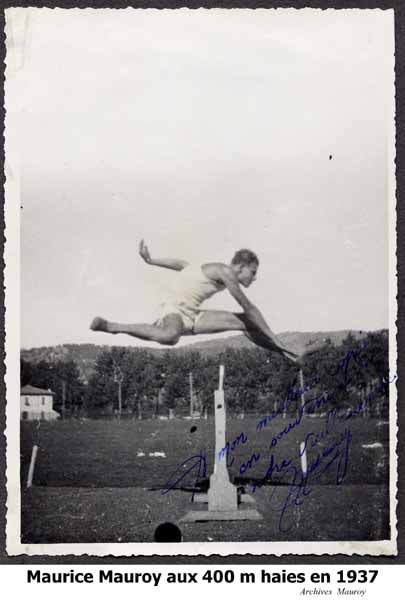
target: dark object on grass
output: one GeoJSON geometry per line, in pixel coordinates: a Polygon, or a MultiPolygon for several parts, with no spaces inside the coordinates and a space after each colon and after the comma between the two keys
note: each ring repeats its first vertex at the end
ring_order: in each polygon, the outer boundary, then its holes
{"type": "Polygon", "coordinates": [[[181,531],[175,524],[168,522],[160,524],[156,529],[154,536],[154,541],[160,543],[177,543],[182,541],[182,535],[181,531]]]}

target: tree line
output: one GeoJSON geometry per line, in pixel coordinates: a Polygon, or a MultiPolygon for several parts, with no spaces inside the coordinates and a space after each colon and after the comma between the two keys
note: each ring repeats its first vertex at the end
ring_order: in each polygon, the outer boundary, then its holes
{"type": "Polygon", "coordinates": [[[190,350],[183,353],[174,353],[169,350],[158,355],[152,354],[146,349],[129,349],[125,347],[113,347],[100,353],[90,378],[84,382],[74,360],[40,361],[36,363],[21,359],[21,385],[29,384],[42,388],[50,389],[55,393],[54,408],[65,416],[83,416],[92,417],[112,415],[131,416],[138,418],[189,414],[191,397],[195,412],[213,414],[213,395],[218,386],[219,364],[225,365],[225,389],[228,412],[236,414],[253,413],[264,414],[274,410],[297,411],[304,389],[306,398],[329,391],[332,404],[348,406],[367,398],[374,398],[369,410],[381,414],[388,411],[388,389],[393,377],[388,368],[388,332],[368,333],[362,340],[349,335],[340,346],[334,346],[328,339],[321,350],[306,356],[303,364],[304,386],[302,390],[297,367],[277,354],[271,354],[259,348],[229,349],[215,356],[204,356],[197,351],[190,350]]]}

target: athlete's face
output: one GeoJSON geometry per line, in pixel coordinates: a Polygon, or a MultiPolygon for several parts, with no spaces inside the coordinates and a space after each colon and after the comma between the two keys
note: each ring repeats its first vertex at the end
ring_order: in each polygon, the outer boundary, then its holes
{"type": "Polygon", "coordinates": [[[240,265],[240,269],[238,277],[239,282],[246,288],[250,286],[257,278],[257,274],[258,266],[256,262],[253,262],[247,265],[240,265]]]}

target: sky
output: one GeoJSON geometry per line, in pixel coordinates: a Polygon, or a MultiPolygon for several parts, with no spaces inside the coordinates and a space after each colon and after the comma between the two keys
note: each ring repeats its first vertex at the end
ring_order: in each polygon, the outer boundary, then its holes
{"type": "MultiPolygon", "coordinates": [[[[191,262],[230,261],[237,248],[249,247],[260,256],[258,279],[246,293],[261,310],[274,331],[372,330],[389,327],[389,308],[390,212],[390,177],[393,83],[393,11],[369,10],[139,10],[21,9],[7,10],[6,133],[6,161],[19,183],[19,197],[6,200],[21,207],[15,235],[20,235],[20,278],[21,346],[25,348],[66,343],[145,345],[133,338],[90,332],[89,323],[96,314],[120,322],[150,322],[157,316],[159,303],[176,283],[177,273],[146,265],[137,254],[140,240],[146,240],[153,256],[181,258],[191,262]]],[[[240,309],[225,291],[208,302],[205,308],[240,309]]]]}

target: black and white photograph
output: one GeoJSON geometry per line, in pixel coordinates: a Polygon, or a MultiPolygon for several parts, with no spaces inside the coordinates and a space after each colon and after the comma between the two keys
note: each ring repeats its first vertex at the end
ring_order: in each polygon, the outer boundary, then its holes
{"type": "Polygon", "coordinates": [[[394,11],[374,9],[77,9],[19,8],[6,9],[5,132],[5,300],[7,416],[7,553],[12,556],[324,555],[394,556],[397,552],[397,421],[396,276],[394,11]]]}

